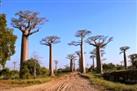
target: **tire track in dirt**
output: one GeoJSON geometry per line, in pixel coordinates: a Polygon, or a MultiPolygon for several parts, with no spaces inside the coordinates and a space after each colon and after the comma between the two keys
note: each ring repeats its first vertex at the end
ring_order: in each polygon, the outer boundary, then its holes
{"type": "Polygon", "coordinates": [[[26,87],[18,87],[10,89],[4,90],[5,89],[1,90],[0,91],[100,91],[98,90],[93,86],[92,86],[88,80],[82,77],[77,73],[72,73],[70,74],[65,76],[53,81],[48,82],[43,84],[30,86],[26,87]]]}

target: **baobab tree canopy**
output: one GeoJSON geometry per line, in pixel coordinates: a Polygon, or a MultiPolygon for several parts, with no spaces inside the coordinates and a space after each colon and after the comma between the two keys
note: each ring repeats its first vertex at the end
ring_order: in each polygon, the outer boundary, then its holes
{"type": "Polygon", "coordinates": [[[34,33],[38,32],[39,30],[40,29],[34,30],[34,29],[38,28],[38,25],[43,24],[45,19],[46,18],[40,18],[38,17],[39,13],[30,11],[28,10],[24,10],[26,11],[20,11],[15,14],[16,18],[12,18],[12,26],[16,28],[17,28],[22,31],[24,35],[28,36],[33,34],[34,33]],[[33,30],[35,31],[32,31],[33,30]]]}
{"type": "Polygon", "coordinates": [[[129,46],[122,46],[124,47],[120,47],[121,52],[124,52],[130,48],[129,46]]]}
{"type": "Polygon", "coordinates": [[[106,45],[113,40],[113,37],[108,38],[108,36],[98,35],[96,36],[92,36],[87,39],[86,42],[90,45],[102,47],[106,47],[104,46],[106,45]]]}
{"type": "Polygon", "coordinates": [[[69,56],[68,54],[66,58],[70,60],[76,60],[77,56],[76,58],[75,54],[69,54],[69,56]]]}
{"type": "Polygon", "coordinates": [[[84,38],[85,36],[91,33],[90,31],[86,30],[82,29],[84,30],[80,30],[76,32],[75,36],[78,37],[84,38]]]}
{"type": "Polygon", "coordinates": [[[41,40],[41,44],[49,46],[49,45],[59,43],[60,42],[60,38],[57,36],[53,36],[55,35],[51,36],[48,36],[44,38],[41,40]]]}

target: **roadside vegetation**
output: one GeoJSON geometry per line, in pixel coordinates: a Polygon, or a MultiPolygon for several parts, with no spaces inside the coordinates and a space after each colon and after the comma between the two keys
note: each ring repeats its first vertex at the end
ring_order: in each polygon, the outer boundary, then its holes
{"type": "Polygon", "coordinates": [[[82,75],[84,77],[90,80],[91,84],[94,85],[96,86],[94,87],[98,86],[96,87],[100,86],[100,91],[107,91],[105,90],[110,91],[137,91],[137,84],[132,85],[134,84],[131,85],[125,84],[122,83],[109,81],[104,79],[101,75],[96,73],[97,72],[89,72],[89,73],[82,75]]]}
{"type": "Polygon", "coordinates": [[[7,68],[4,70],[0,72],[0,79],[1,77],[0,82],[0,86],[3,86],[0,88],[6,88],[19,87],[23,87],[32,85],[45,83],[59,78],[69,73],[69,71],[68,67],[67,67],[63,69],[58,69],[55,73],[56,76],[49,76],[48,69],[44,67],[41,67],[40,70],[41,73],[35,77],[29,72],[29,71],[31,71],[26,68],[28,71],[27,70],[25,74],[27,75],[26,76],[25,75],[23,79],[20,79],[19,76],[19,72],[17,71],[10,70],[7,68]]]}

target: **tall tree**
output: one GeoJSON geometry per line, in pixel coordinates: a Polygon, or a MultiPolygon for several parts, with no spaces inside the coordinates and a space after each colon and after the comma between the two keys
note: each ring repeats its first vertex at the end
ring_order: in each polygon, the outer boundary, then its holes
{"type": "Polygon", "coordinates": [[[83,49],[84,43],[84,38],[91,33],[90,31],[86,30],[80,30],[76,32],[75,36],[81,39],[79,40],[81,41],[73,41],[70,43],[69,44],[69,45],[80,46],[80,55],[81,53],[80,58],[80,71],[81,73],[85,73],[86,72],[84,62],[84,58],[83,51],[84,53],[83,49]]]}
{"type": "Polygon", "coordinates": [[[129,56],[129,57],[131,61],[133,67],[137,69],[137,54],[132,54],[130,55],[129,56]]]}
{"type": "Polygon", "coordinates": [[[76,58],[75,54],[69,54],[67,57],[68,60],[69,58],[70,62],[70,71],[73,72],[74,62],[76,59],[76,58]]]}
{"type": "Polygon", "coordinates": [[[105,47],[109,42],[111,42],[113,38],[112,37],[108,38],[107,36],[99,35],[95,36],[94,36],[87,38],[86,42],[90,45],[94,46],[96,49],[96,54],[97,66],[97,70],[100,74],[101,73],[103,72],[102,68],[102,64],[101,57],[100,49],[105,47]]]}
{"type": "Polygon", "coordinates": [[[16,38],[17,38],[13,33],[13,29],[9,28],[7,28],[7,23],[6,25],[7,20],[6,22],[6,16],[4,14],[0,14],[0,65],[1,63],[3,70],[5,67],[6,61],[10,59],[10,58],[15,52],[15,46],[16,38]]]}
{"type": "Polygon", "coordinates": [[[120,48],[120,52],[121,50],[120,54],[123,53],[124,62],[124,66],[126,70],[127,68],[127,62],[126,55],[126,51],[131,47],[125,46],[121,47],[120,48]]]}
{"type": "Polygon", "coordinates": [[[52,45],[60,42],[60,38],[57,36],[48,36],[46,37],[41,40],[41,44],[44,45],[49,46],[49,74],[50,76],[54,76],[54,73],[52,61],[53,61],[52,58],[52,45]]]}
{"type": "Polygon", "coordinates": [[[42,24],[43,24],[43,23],[45,19],[43,18],[39,18],[39,13],[27,10],[25,11],[20,11],[15,14],[16,18],[12,18],[12,25],[13,27],[18,29],[22,32],[22,36],[21,49],[20,65],[20,78],[22,78],[21,75],[22,77],[21,69],[22,71],[23,62],[27,60],[28,58],[28,40],[29,36],[34,34],[35,33],[39,31],[39,30],[38,26],[42,24]]]}

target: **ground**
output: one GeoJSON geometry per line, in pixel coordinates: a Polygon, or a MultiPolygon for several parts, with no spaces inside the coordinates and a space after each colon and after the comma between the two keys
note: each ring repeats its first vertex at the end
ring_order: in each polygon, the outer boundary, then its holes
{"type": "Polygon", "coordinates": [[[49,82],[42,84],[36,85],[25,87],[16,87],[8,89],[3,89],[5,88],[0,89],[0,91],[99,91],[94,85],[90,85],[92,84],[88,81],[89,80],[82,77],[77,73],[72,73],[68,75],[66,75],[58,79],[53,80],[49,82]]]}

